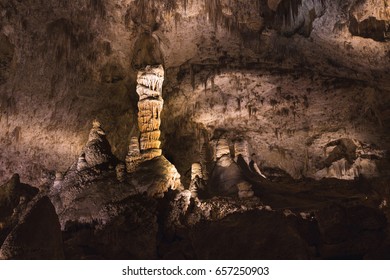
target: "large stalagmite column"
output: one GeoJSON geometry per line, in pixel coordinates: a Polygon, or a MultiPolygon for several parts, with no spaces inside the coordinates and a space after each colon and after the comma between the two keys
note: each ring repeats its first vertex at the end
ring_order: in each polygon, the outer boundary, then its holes
{"type": "Polygon", "coordinates": [[[161,112],[163,108],[162,89],[164,78],[164,69],[160,64],[158,66],[148,66],[144,69],[138,72],[137,81],[138,84],[136,90],[139,96],[138,109],[139,109],[138,116],[138,122],[140,133],[140,149],[143,160],[149,160],[162,155],[162,151],[160,148],[161,143],[159,140],[161,132],[159,130],[161,122],[161,112]]]}

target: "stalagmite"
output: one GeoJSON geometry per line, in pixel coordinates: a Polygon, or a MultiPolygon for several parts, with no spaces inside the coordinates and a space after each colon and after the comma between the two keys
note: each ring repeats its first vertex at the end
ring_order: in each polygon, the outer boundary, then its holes
{"type": "MultiPolygon", "coordinates": [[[[92,128],[89,134],[88,141],[83,149],[80,157],[84,156],[86,163],[89,168],[104,164],[109,165],[116,160],[113,155],[111,151],[111,147],[107,139],[106,140],[106,135],[104,131],[101,126],[100,121],[94,120],[92,124],[92,128]]],[[[83,160],[82,158],[79,160],[83,160]]]]}
{"type": "Polygon", "coordinates": [[[237,184],[238,192],[239,199],[240,198],[249,198],[254,196],[254,193],[252,189],[252,185],[250,183],[246,182],[242,182],[237,184]]]}
{"type": "Polygon", "coordinates": [[[202,178],[203,178],[202,172],[202,168],[200,163],[193,163],[191,169],[191,180],[195,180],[197,178],[195,177],[202,178]]]}
{"type": "Polygon", "coordinates": [[[131,173],[135,171],[139,165],[141,163],[142,159],[140,151],[139,142],[138,137],[132,137],[130,141],[130,143],[128,153],[126,157],[126,172],[131,173]]]}
{"type": "Polygon", "coordinates": [[[54,188],[58,187],[62,182],[64,180],[64,176],[62,172],[58,172],[58,170],[55,174],[55,179],[53,185],[54,188]]]}
{"type": "Polygon", "coordinates": [[[197,192],[199,188],[203,188],[202,184],[202,180],[203,176],[202,173],[202,167],[200,163],[193,163],[191,169],[191,181],[189,189],[191,193],[191,196],[195,198],[196,197],[198,196],[197,192]]]}
{"type": "Polygon", "coordinates": [[[83,154],[79,156],[77,163],[77,171],[81,171],[87,169],[88,167],[88,165],[86,161],[85,156],[84,154],[83,154]]]}
{"type": "Polygon", "coordinates": [[[229,143],[227,139],[223,139],[223,137],[221,140],[220,138],[216,144],[216,150],[215,155],[216,161],[218,166],[225,167],[229,167],[233,162],[233,161],[230,154],[229,143]]]}
{"type": "Polygon", "coordinates": [[[140,149],[142,160],[149,160],[162,155],[162,152],[160,148],[161,143],[159,140],[161,132],[159,130],[161,122],[161,114],[163,107],[162,90],[162,86],[164,79],[164,68],[160,65],[158,66],[148,66],[144,69],[138,72],[137,81],[138,84],[136,90],[139,96],[138,109],[139,109],[138,118],[138,125],[141,133],[140,138],[140,149]]]}
{"type": "Polygon", "coordinates": [[[230,155],[230,153],[229,144],[227,139],[222,138],[220,139],[219,139],[216,145],[216,158],[217,160],[221,158],[222,156],[226,155],[230,155]]]}

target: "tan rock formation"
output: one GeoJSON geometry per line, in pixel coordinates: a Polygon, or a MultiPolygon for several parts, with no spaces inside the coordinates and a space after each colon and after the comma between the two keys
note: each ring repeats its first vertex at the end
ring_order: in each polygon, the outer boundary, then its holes
{"type": "Polygon", "coordinates": [[[216,144],[216,152],[215,154],[216,160],[220,159],[222,156],[227,155],[231,156],[230,155],[229,143],[227,139],[222,138],[218,140],[216,144]]]}
{"type": "Polygon", "coordinates": [[[200,163],[193,163],[191,169],[191,180],[195,180],[197,178],[195,177],[202,178],[203,178],[202,169],[202,167],[200,163]]]}
{"type": "Polygon", "coordinates": [[[138,85],[136,90],[139,96],[138,109],[139,109],[138,116],[138,125],[141,133],[140,138],[140,150],[143,160],[149,160],[162,155],[162,152],[160,148],[161,143],[159,140],[161,132],[159,130],[161,122],[161,114],[163,107],[162,90],[162,86],[164,79],[164,68],[159,64],[158,66],[149,66],[138,72],[137,81],[138,85]]]}
{"type": "Polygon", "coordinates": [[[249,198],[254,196],[254,193],[252,189],[252,185],[250,183],[246,182],[242,182],[238,184],[237,183],[238,193],[239,198],[249,198]]]}

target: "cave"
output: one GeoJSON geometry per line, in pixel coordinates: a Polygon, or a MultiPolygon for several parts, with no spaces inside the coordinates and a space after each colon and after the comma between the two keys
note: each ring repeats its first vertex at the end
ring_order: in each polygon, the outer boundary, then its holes
{"type": "Polygon", "coordinates": [[[120,1],[98,0],[25,0],[0,0],[0,206],[0,259],[111,260],[193,260],[224,259],[251,260],[262,259],[291,260],[390,259],[390,254],[390,40],[390,2],[381,0],[126,0],[120,1]]]}

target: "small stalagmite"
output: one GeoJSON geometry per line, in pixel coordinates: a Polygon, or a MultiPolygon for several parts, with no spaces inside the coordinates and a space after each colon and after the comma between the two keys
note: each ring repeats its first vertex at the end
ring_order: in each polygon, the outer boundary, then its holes
{"type": "Polygon", "coordinates": [[[223,137],[221,140],[220,138],[216,144],[216,149],[215,156],[217,165],[223,167],[229,167],[233,162],[233,161],[230,154],[229,143],[227,139],[223,139],[223,137]]]}
{"type": "Polygon", "coordinates": [[[82,151],[82,155],[84,155],[87,164],[89,168],[104,164],[107,165],[111,164],[115,159],[111,151],[111,147],[106,137],[106,135],[99,121],[94,120],[92,124],[92,128],[89,134],[88,141],[84,147],[82,151]]]}
{"type": "Polygon", "coordinates": [[[249,183],[245,181],[237,184],[238,192],[239,199],[240,198],[250,198],[254,196],[254,193],[252,189],[252,185],[249,183]]]}
{"type": "Polygon", "coordinates": [[[58,186],[63,182],[64,178],[64,176],[62,172],[58,172],[58,170],[55,174],[55,179],[53,185],[54,188],[60,187],[58,186]]]}
{"type": "Polygon", "coordinates": [[[191,193],[191,196],[194,198],[198,196],[198,189],[203,187],[201,185],[202,183],[202,177],[203,179],[202,171],[202,167],[200,163],[193,163],[191,167],[191,181],[189,189],[191,193]]]}
{"type": "Polygon", "coordinates": [[[227,155],[231,156],[230,155],[229,143],[227,139],[222,138],[220,139],[219,139],[216,145],[216,158],[217,160],[221,158],[222,156],[227,155]]]}
{"type": "Polygon", "coordinates": [[[162,86],[164,79],[164,68],[159,64],[158,66],[148,66],[138,72],[137,81],[138,84],[136,90],[139,96],[138,109],[139,109],[138,116],[138,125],[141,133],[139,142],[141,155],[143,160],[149,160],[162,155],[162,152],[160,148],[161,144],[159,140],[161,134],[160,130],[161,118],[161,114],[163,107],[162,90],[162,86]]]}
{"type": "Polygon", "coordinates": [[[130,143],[128,153],[126,157],[126,172],[131,173],[135,171],[139,165],[141,163],[142,159],[140,151],[139,142],[138,137],[132,137],[130,141],[130,143]]]}
{"type": "Polygon", "coordinates": [[[86,162],[85,155],[83,154],[80,156],[79,157],[77,163],[77,171],[81,171],[87,169],[88,167],[88,163],[86,162]]]}
{"type": "Polygon", "coordinates": [[[191,169],[191,180],[195,180],[197,178],[195,177],[202,178],[203,178],[202,171],[202,167],[200,163],[193,163],[191,169]]]}

